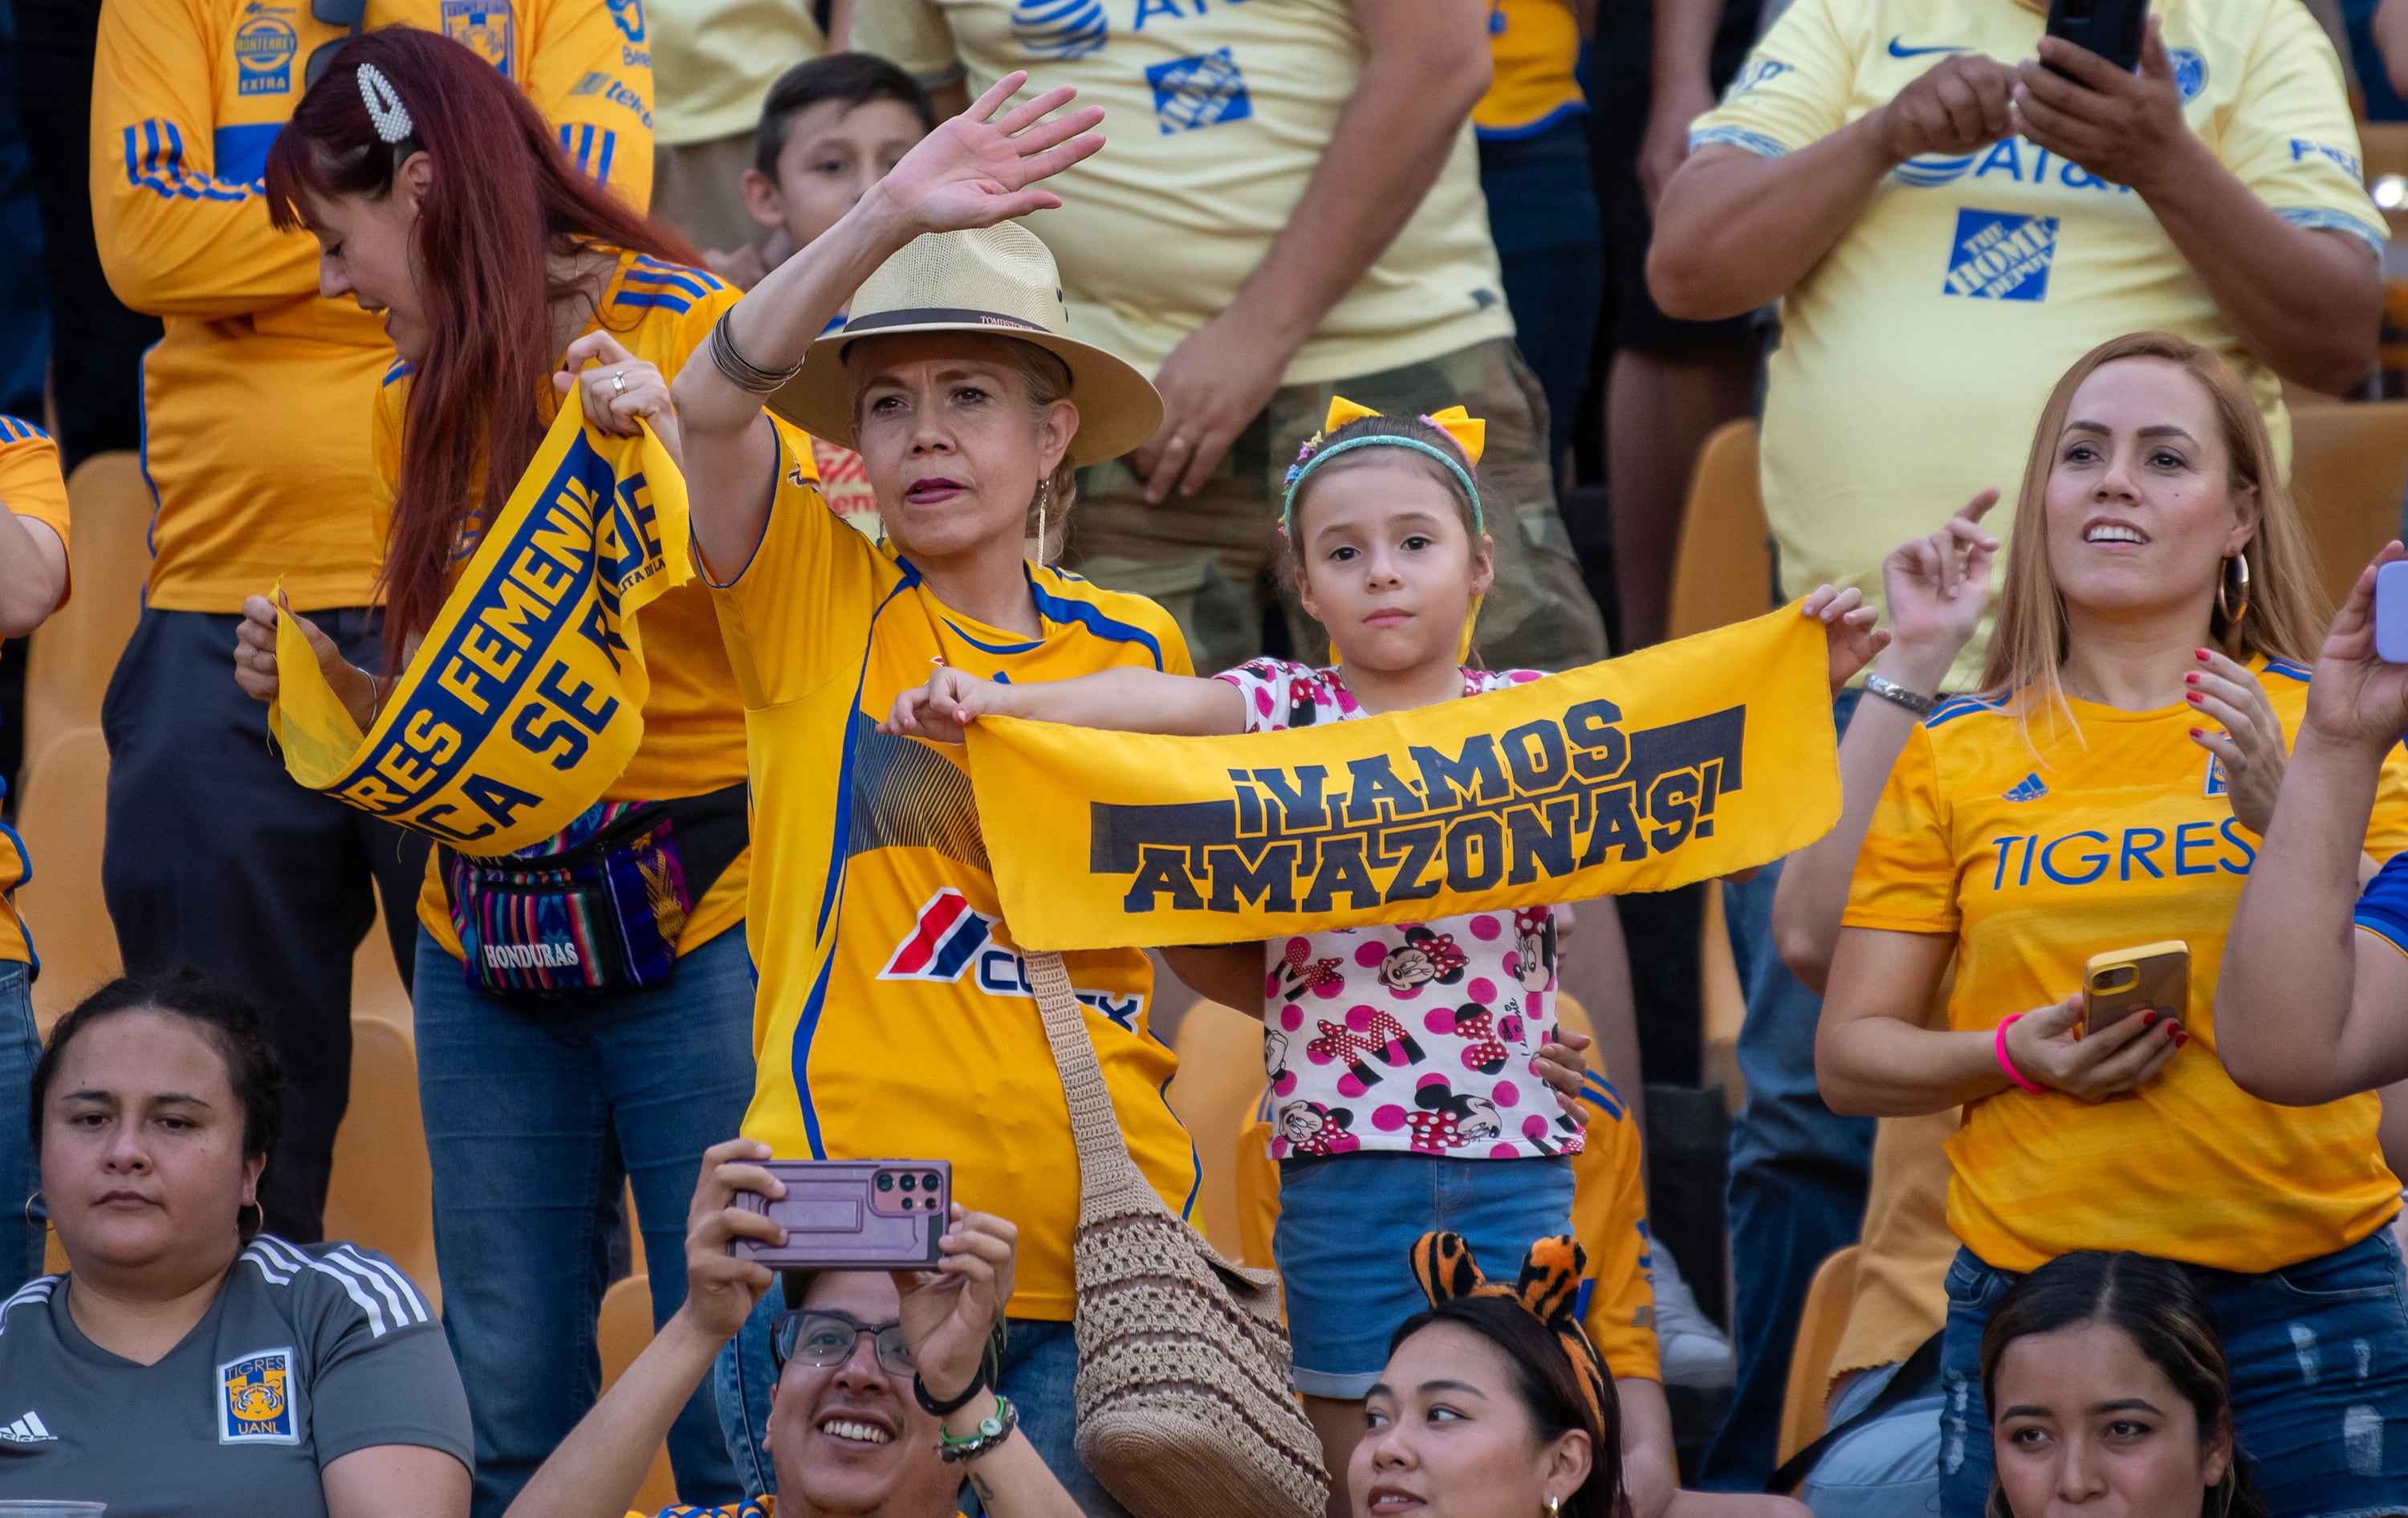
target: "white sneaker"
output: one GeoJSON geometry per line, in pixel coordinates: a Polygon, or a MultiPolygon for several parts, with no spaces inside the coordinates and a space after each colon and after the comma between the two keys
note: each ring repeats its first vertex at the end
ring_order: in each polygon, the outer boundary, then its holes
{"type": "Polygon", "coordinates": [[[1713,1321],[1703,1313],[1670,1250],[1657,1240],[1652,1249],[1656,1330],[1659,1342],[1661,1379],[1665,1385],[1711,1390],[1730,1387],[1735,1382],[1735,1356],[1730,1343],[1713,1321]]]}

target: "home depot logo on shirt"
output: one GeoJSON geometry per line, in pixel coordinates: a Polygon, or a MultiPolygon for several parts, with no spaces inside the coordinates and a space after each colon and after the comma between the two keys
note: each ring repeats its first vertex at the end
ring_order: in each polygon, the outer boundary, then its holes
{"type": "Polygon", "coordinates": [[[1947,294],[1985,299],[2036,301],[2044,300],[2060,223],[2057,217],[1966,208],[1958,212],[1943,289],[1947,294]]]}

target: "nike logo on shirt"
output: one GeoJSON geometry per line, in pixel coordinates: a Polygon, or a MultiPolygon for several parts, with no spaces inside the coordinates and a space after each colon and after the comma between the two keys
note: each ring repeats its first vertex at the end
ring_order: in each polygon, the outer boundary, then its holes
{"type": "Polygon", "coordinates": [[[1892,57],[1904,58],[1933,54],[1962,52],[1968,50],[1958,45],[1939,45],[1910,47],[1902,45],[1902,36],[1893,36],[1887,45],[1887,51],[1892,57]]]}

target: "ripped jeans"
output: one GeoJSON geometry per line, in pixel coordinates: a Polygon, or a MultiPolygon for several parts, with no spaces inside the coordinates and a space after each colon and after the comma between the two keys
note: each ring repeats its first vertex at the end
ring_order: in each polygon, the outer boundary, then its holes
{"type": "MultiPolygon", "coordinates": [[[[2402,1309],[2401,1255],[2386,1227],[2343,1250],[2276,1270],[2253,1275],[2191,1267],[2221,1325],[2231,1373],[2239,1444],[2274,1518],[2331,1518],[2344,1514],[2408,1514],[2408,1310],[2402,1309]]],[[[1961,1248],[1947,1276],[1948,1310],[1942,1359],[1941,1509],[1943,1518],[1981,1518],[1993,1481],[1993,1450],[1980,1379],[1980,1339],[1994,1306],[2020,1277],[1990,1267],[1961,1248]]]]}

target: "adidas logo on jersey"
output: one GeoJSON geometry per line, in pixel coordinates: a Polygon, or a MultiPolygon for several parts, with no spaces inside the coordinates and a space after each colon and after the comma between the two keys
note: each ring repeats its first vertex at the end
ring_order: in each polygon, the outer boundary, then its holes
{"type": "Polygon", "coordinates": [[[958,889],[943,888],[919,909],[914,930],[903,940],[878,977],[882,980],[959,981],[991,937],[993,927],[1000,919],[976,911],[958,889]]]}
{"type": "Polygon", "coordinates": [[[2013,802],[2026,802],[2039,799],[2048,795],[2048,788],[2034,771],[2004,793],[2004,799],[2013,802]]]}
{"type": "Polygon", "coordinates": [[[30,1410],[5,1427],[0,1427],[0,1439],[12,1443],[23,1444],[47,1441],[57,1441],[57,1437],[49,1430],[36,1411],[30,1410]]]}

